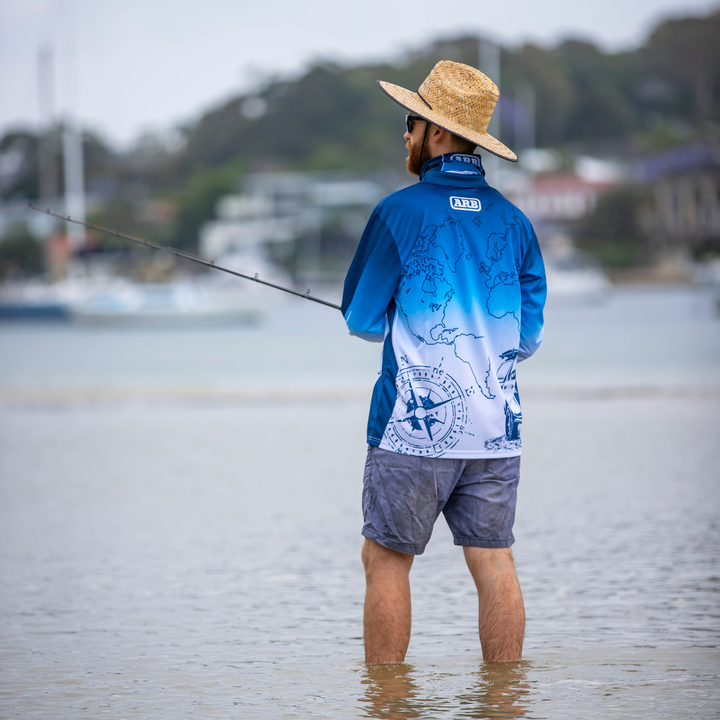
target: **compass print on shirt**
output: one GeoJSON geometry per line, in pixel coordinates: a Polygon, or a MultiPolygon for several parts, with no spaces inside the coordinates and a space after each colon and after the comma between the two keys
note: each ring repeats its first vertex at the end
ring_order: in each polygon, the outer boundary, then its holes
{"type": "Polygon", "coordinates": [[[406,454],[439,456],[456,445],[462,436],[467,424],[467,414],[462,390],[456,381],[441,368],[426,366],[410,366],[400,370],[396,377],[397,399],[392,418],[386,430],[385,439],[394,451],[406,454]]]}

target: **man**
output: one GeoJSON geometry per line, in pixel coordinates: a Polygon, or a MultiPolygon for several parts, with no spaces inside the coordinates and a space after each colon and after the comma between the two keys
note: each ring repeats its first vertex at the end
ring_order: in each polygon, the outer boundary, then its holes
{"type": "Polygon", "coordinates": [[[534,230],[523,214],[486,182],[476,145],[510,161],[517,156],[486,131],[500,92],[479,70],[457,63],[441,60],[416,92],[378,81],[382,90],[411,113],[406,117],[407,166],[421,181],[384,198],[372,213],[345,282],[342,310],[351,334],[383,344],[382,364],[371,402],[363,497],[363,558],[367,584],[364,619],[365,654],[367,663],[402,663],[409,643],[411,619],[409,573],[415,555],[423,553],[439,513],[443,511],[457,545],[461,545],[479,597],[479,635],[485,661],[520,660],[524,633],[524,608],[511,551],[521,448],[520,431],[522,417],[515,377],[515,364],[533,354],[542,340],[546,289],[544,267],[534,230]]]}

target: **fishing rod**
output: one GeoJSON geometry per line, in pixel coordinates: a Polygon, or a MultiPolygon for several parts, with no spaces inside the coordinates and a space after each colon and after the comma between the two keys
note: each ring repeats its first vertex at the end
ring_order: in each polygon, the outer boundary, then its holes
{"type": "Polygon", "coordinates": [[[27,207],[34,210],[45,213],[60,219],[114,235],[148,247],[164,251],[199,264],[225,272],[229,274],[261,284],[341,311],[340,305],[312,295],[310,289],[303,290],[289,287],[266,280],[261,279],[257,273],[250,275],[219,265],[212,261],[178,249],[158,244],[148,240],[105,227],[95,223],[90,223],[72,218],[68,215],[63,215],[28,203],[27,207]]]}

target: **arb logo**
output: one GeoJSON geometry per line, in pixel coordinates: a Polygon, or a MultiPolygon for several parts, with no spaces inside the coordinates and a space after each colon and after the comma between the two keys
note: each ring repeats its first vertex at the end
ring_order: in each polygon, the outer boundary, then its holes
{"type": "Polygon", "coordinates": [[[451,207],[456,210],[475,211],[479,211],[481,208],[481,204],[479,200],[475,198],[465,197],[451,196],[450,201],[451,207]]]}

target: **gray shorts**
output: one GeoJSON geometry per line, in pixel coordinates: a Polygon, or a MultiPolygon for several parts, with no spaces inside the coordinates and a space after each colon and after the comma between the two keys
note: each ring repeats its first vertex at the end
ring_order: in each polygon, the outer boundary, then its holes
{"type": "Polygon", "coordinates": [[[455,459],[408,456],[369,445],[364,476],[363,503],[364,523],[362,535],[390,549],[407,554],[421,555],[431,536],[435,520],[443,512],[457,545],[490,548],[508,548],[514,543],[513,528],[521,457],[481,459],[455,459]]]}

